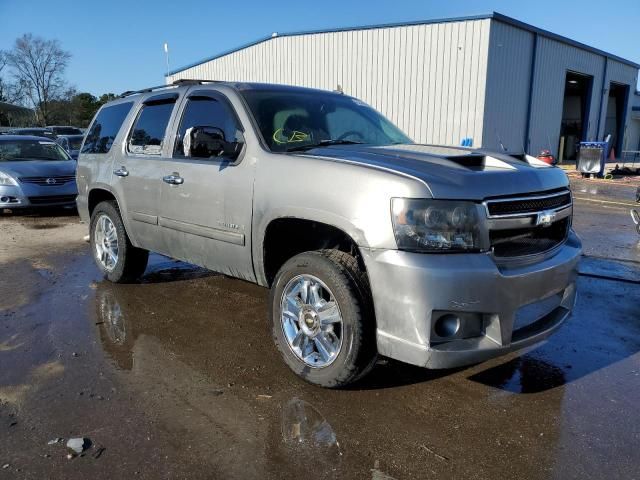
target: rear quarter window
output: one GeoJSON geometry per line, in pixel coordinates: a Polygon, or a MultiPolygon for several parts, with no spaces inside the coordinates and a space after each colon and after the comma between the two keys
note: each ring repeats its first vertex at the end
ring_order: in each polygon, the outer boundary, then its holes
{"type": "Polygon", "coordinates": [[[87,134],[82,148],[81,153],[96,154],[105,154],[109,152],[116,136],[133,105],[133,102],[126,102],[102,108],[93,122],[87,134]]]}

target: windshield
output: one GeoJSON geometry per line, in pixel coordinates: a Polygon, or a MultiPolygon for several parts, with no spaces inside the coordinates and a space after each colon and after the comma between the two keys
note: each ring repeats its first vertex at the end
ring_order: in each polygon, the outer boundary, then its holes
{"type": "Polygon", "coordinates": [[[339,143],[358,143],[372,145],[384,145],[406,143],[413,143],[407,136],[375,110],[359,100],[340,94],[327,92],[273,90],[247,90],[241,92],[258,124],[260,131],[269,149],[276,152],[299,150],[316,145],[327,145],[339,143]]]}
{"type": "Polygon", "coordinates": [[[71,159],[65,151],[57,143],[50,141],[25,139],[27,140],[0,140],[0,162],[7,161],[44,160],[62,161],[71,159]]]}

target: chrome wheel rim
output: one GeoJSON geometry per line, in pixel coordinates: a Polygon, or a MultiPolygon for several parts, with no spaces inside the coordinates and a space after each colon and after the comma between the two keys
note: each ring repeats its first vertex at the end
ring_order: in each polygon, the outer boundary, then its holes
{"type": "Polygon", "coordinates": [[[312,275],[305,274],[294,277],[285,286],[281,300],[280,315],[282,330],[289,347],[296,357],[307,365],[316,368],[326,367],[333,363],[341,350],[343,339],[343,321],[338,304],[330,289],[319,279],[312,275]]]}
{"type": "Polygon", "coordinates": [[[107,215],[103,214],[97,219],[94,234],[94,245],[96,257],[102,266],[108,271],[112,271],[115,267],[118,261],[118,240],[116,228],[110,218],[107,215]]]}

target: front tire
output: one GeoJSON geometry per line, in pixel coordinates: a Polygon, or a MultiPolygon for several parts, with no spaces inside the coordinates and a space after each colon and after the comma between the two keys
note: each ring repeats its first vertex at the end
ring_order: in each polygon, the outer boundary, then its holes
{"type": "Polygon", "coordinates": [[[145,271],[148,260],[148,251],[133,246],[126,232],[117,204],[112,201],[105,201],[97,205],[91,214],[90,231],[90,243],[93,256],[98,268],[107,279],[115,283],[129,283],[138,280],[145,271]]]}
{"type": "Polygon", "coordinates": [[[367,277],[350,254],[335,250],[324,250],[299,254],[285,263],[276,276],[271,291],[271,310],[272,332],[275,343],[285,362],[296,374],[312,384],[330,388],[343,387],[363,377],[373,366],[377,357],[373,308],[367,277]]]}

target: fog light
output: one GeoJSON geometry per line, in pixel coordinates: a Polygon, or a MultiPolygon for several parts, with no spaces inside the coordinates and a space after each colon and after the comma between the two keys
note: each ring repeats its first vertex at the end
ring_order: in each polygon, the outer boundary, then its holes
{"type": "Polygon", "coordinates": [[[436,322],[434,326],[434,330],[437,335],[442,338],[447,338],[455,336],[458,332],[460,328],[460,318],[453,314],[446,314],[439,318],[436,322]]]}

